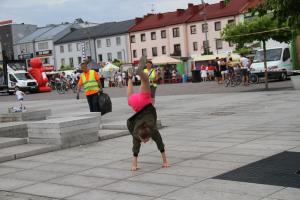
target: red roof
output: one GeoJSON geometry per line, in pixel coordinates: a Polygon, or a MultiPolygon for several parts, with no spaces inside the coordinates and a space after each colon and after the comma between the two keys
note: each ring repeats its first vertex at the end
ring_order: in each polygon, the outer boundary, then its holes
{"type": "MultiPolygon", "coordinates": [[[[249,4],[252,0],[232,0],[226,5],[225,6],[224,1],[219,3],[208,5],[206,5],[207,20],[212,19],[220,18],[224,17],[233,16],[240,14],[243,10],[244,7],[249,4]]],[[[187,21],[190,22],[203,21],[204,19],[204,15],[199,13],[200,14],[195,15],[189,20],[187,21]]]]}
{"type": "Polygon", "coordinates": [[[243,8],[243,12],[245,12],[250,11],[248,10],[256,7],[264,2],[264,0],[249,0],[248,4],[243,8]]]}
{"type": "Polygon", "coordinates": [[[136,25],[129,29],[129,32],[133,32],[151,29],[154,29],[173,25],[185,23],[195,14],[199,12],[202,8],[202,5],[197,5],[189,4],[189,8],[187,9],[177,9],[177,11],[173,12],[154,14],[149,14],[145,16],[141,19],[142,18],[136,18],[136,25]]]}

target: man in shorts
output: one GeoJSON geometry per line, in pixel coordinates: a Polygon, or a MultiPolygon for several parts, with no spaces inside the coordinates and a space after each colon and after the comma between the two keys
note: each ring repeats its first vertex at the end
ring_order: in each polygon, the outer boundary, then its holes
{"type": "Polygon", "coordinates": [[[241,55],[242,57],[240,58],[241,72],[243,81],[245,86],[249,84],[248,82],[249,70],[248,72],[250,62],[248,61],[250,60],[243,55],[241,55]]]}

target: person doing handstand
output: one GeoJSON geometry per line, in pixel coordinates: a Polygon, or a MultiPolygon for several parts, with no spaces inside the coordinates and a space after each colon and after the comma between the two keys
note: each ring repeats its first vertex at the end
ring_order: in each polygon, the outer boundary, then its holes
{"type": "Polygon", "coordinates": [[[156,110],[152,103],[150,85],[147,73],[143,73],[143,69],[146,64],[146,58],[142,56],[137,72],[141,79],[141,84],[139,93],[133,93],[132,72],[128,72],[128,86],[127,88],[128,104],[135,112],[135,114],[127,120],[127,126],[133,138],[133,149],[132,147],[133,154],[133,158],[131,170],[135,172],[138,168],[138,160],[137,162],[139,151],[140,151],[141,143],[147,143],[151,138],[156,144],[158,149],[161,153],[162,163],[162,167],[166,168],[169,167],[165,151],[165,147],[160,134],[157,128],[157,115],[156,110]]]}

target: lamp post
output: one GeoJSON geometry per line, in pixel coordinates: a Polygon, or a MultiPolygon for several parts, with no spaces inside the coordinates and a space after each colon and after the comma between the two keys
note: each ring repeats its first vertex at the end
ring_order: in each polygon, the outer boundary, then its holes
{"type": "Polygon", "coordinates": [[[203,15],[204,19],[205,29],[205,38],[204,53],[205,55],[209,53],[209,49],[208,36],[208,29],[207,18],[207,14],[206,5],[204,1],[205,0],[200,0],[202,1],[203,11],[199,13],[202,15],[203,15]]]}

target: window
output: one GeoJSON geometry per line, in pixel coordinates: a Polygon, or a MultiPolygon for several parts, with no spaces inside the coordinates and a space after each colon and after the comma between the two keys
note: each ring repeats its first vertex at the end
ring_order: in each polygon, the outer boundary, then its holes
{"type": "Polygon", "coordinates": [[[142,49],[142,56],[147,56],[147,49],[142,49]]]}
{"type": "Polygon", "coordinates": [[[152,56],[155,57],[157,56],[157,47],[153,47],[152,50],[152,56]]]}
{"type": "Polygon", "coordinates": [[[60,53],[64,53],[64,46],[60,46],[60,53]]]}
{"type": "Polygon", "coordinates": [[[151,40],[156,40],[156,32],[151,32],[151,40]]]}
{"type": "Polygon", "coordinates": [[[107,57],[108,61],[112,61],[112,53],[107,53],[107,57]]]}
{"type": "Polygon", "coordinates": [[[194,51],[198,51],[198,43],[197,42],[193,42],[193,49],[194,51]]]}
{"type": "Polygon", "coordinates": [[[72,57],[70,58],[69,59],[69,63],[70,67],[74,67],[74,62],[72,57]]]}
{"type": "Polygon", "coordinates": [[[181,56],[181,49],[180,44],[175,44],[174,47],[174,56],[181,56]]]}
{"type": "Polygon", "coordinates": [[[284,63],[286,61],[290,58],[290,52],[288,48],[287,47],[284,51],[283,55],[283,59],[284,63]]]}
{"type": "Polygon", "coordinates": [[[116,37],[116,43],[117,45],[121,45],[121,38],[120,37],[116,37]]]}
{"type": "Polygon", "coordinates": [[[205,49],[209,48],[209,41],[203,41],[203,49],[205,49]]]}
{"type": "Polygon", "coordinates": [[[166,38],[166,30],[162,30],[161,32],[161,36],[162,40],[164,38],[166,38]]]}
{"type": "Polygon", "coordinates": [[[215,31],[220,31],[221,29],[221,22],[215,22],[215,31]]]}
{"type": "Polygon", "coordinates": [[[202,33],[204,33],[208,32],[208,25],[209,24],[205,23],[203,24],[202,25],[202,33]]]}
{"type": "Polygon", "coordinates": [[[145,34],[141,34],[141,39],[142,43],[144,41],[146,41],[146,35],[145,34]]]}
{"type": "Polygon", "coordinates": [[[228,24],[232,25],[233,24],[235,23],[235,20],[228,20],[228,24]]]}
{"type": "Polygon", "coordinates": [[[86,41],[85,44],[85,50],[89,50],[89,41],[86,41]]]}
{"type": "Polygon", "coordinates": [[[234,43],[230,41],[229,43],[229,47],[234,47],[234,43]]]}
{"type": "Polygon", "coordinates": [[[68,52],[72,52],[72,44],[68,44],[68,52]]]}
{"type": "Polygon", "coordinates": [[[133,50],[133,58],[137,58],[137,51],[135,50],[133,50]]]}
{"type": "Polygon", "coordinates": [[[77,51],[81,51],[81,45],[82,47],[81,43],[77,43],[76,45],[77,51]]]}
{"type": "Polygon", "coordinates": [[[222,40],[220,39],[216,39],[216,49],[222,49],[223,48],[222,44],[222,40]]]}
{"type": "Polygon", "coordinates": [[[110,39],[106,39],[106,46],[109,47],[111,46],[111,40],[110,39]]]}
{"type": "Polygon", "coordinates": [[[99,54],[98,57],[98,61],[101,62],[103,61],[103,57],[102,54],[99,54]]]}
{"type": "Polygon", "coordinates": [[[61,60],[61,66],[64,66],[65,64],[65,59],[63,57],[61,60]]]}
{"type": "Polygon", "coordinates": [[[135,43],[136,41],[135,36],[133,35],[129,37],[131,38],[130,39],[131,43],[135,43]]]}
{"type": "Polygon", "coordinates": [[[80,57],[78,57],[78,64],[80,65],[82,62],[82,58],[80,57]]]}
{"type": "Polygon", "coordinates": [[[165,55],[166,53],[166,46],[162,46],[162,54],[165,55]]]}
{"type": "Polygon", "coordinates": [[[102,44],[101,45],[101,40],[99,38],[97,41],[97,48],[101,48],[102,44]]]}
{"type": "Polygon", "coordinates": [[[118,60],[122,60],[122,52],[117,52],[117,58],[118,60]]]}
{"type": "Polygon", "coordinates": [[[44,50],[48,49],[48,42],[40,42],[42,43],[38,43],[38,49],[40,50],[44,50]]]}
{"type": "Polygon", "coordinates": [[[43,64],[49,64],[49,58],[43,58],[41,59],[43,64]]]}
{"type": "Polygon", "coordinates": [[[15,77],[11,74],[9,74],[9,77],[11,82],[15,82],[16,84],[17,81],[15,77]]]}
{"type": "Polygon", "coordinates": [[[173,37],[180,37],[180,33],[179,28],[173,28],[173,37]]]}
{"type": "Polygon", "coordinates": [[[190,30],[191,34],[196,34],[196,25],[192,25],[191,27],[190,25],[190,30]]]}

